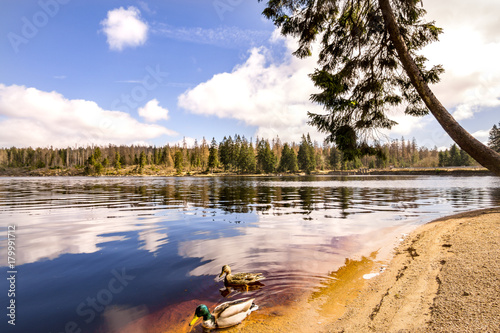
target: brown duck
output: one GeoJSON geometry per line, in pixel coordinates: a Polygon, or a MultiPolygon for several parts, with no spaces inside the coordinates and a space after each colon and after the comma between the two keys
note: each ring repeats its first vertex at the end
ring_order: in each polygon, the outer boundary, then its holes
{"type": "Polygon", "coordinates": [[[260,283],[258,282],[266,278],[260,273],[240,273],[232,274],[229,265],[223,265],[219,278],[225,274],[224,284],[227,286],[243,286],[248,288],[248,285],[256,284],[260,283]]]}

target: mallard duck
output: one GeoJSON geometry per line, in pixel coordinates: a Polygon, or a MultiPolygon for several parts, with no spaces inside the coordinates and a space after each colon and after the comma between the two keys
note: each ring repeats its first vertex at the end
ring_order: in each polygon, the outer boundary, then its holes
{"type": "Polygon", "coordinates": [[[260,273],[241,273],[231,274],[231,268],[227,265],[223,265],[219,278],[226,274],[224,281],[225,285],[230,286],[246,286],[247,290],[249,285],[259,283],[259,281],[266,278],[260,273]]]}
{"type": "Polygon", "coordinates": [[[203,321],[202,326],[207,329],[224,328],[236,325],[240,323],[253,311],[257,310],[258,306],[254,303],[254,299],[249,299],[246,298],[224,303],[217,306],[211,314],[206,305],[202,304],[197,307],[193,318],[189,325],[193,326],[200,317],[203,317],[203,321]]]}

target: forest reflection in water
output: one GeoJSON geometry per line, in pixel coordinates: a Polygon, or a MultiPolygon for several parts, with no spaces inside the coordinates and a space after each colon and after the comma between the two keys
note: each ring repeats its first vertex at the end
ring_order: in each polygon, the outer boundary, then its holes
{"type": "MultiPolygon", "coordinates": [[[[184,311],[182,305],[200,301],[214,304],[242,292],[235,290],[225,295],[221,283],[214,279],[224,264],[230,264],[234,271],[259,271],[266,275],[265,286],[248,292],[259,300],[259,306],[270,307],[289,298],[295,293],[318,289],[331,271],[343,265],[346,258],[360,257],[380,248],[396,235],[434,218],[466,210],[495,206],[500,203],[500,182],[492,177],[383,176],[379,177],[361,176],[347,177],[314,176],[310,177],[110,178],[0,178],[0,225],[3,231],[10,225],[18,225],[17,264],[23,274],[18,277],[24,288],[19,292],[19,314],[33,320],[20,322],[20,328],[26,331],[63,331],[66,322],[75,322],[83,332],[105,331],[109,324],[125,314],[132,319],[170,307],[184,311]],[[115,275],[121,273],[135,277],[99,311],[93,310],[86,300],[98,297],[115,275]]],[[[5,264],[6,233],[2,231],[0,261],[5,264]]],[[[181,318],[184,313],[175,313],[172,318],[181,318]]]]}

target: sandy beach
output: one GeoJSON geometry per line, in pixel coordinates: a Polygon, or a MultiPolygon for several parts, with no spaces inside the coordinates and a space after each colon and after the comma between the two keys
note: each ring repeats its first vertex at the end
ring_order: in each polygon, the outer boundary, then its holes
{"type": "Polygon", "coordinates": [[[247,321],[226,332],[500,332],[500,231],[500,208],[495,208],[464,213],[436,220],[417,228],[395,249],[393,258],[387,266],[377,262],[368,257],[357,261],[349,259],[343,267],[333,274],[337,281],[327,285],[319,292],[269,313],[264,309],[251,314],[247,321]],[[370,280],[363,279],[371,272],[384,271],[370,280]]]}
{"type": "MultiPolygon", "coordinates": [[[[357,332],[500,332],[500,231],[500,207],[463,213],[439,219],[419,227],[404,238],[393,251],[392,259],[385,261],[377,261],[377,251],[359,259],[346,259],[345,265],[330,274],[331,279],[313,293],[290,299],[284,304],[270,308],[263,307],[253,313],[239,325],[221,331],[229,333],[239,333],[298,332],[302,333],[357,332]]],[[[202,332],[201,319],[193,329],[187,326],[198,300],[184,304],[185,316],[173,318],[167,313],[158,313],[141,318],[121,332],[202,332]]]]}
{"type": "Polygon", "coordinates": [[[348,304],[346,313],[343,317],[327,326],[324,332],[500,332],[500,326],[500,229],[500,208],[460,214],[434,221],[415,230],[398,248],[387,270],[366,284],[355,301],[348,304]]]}

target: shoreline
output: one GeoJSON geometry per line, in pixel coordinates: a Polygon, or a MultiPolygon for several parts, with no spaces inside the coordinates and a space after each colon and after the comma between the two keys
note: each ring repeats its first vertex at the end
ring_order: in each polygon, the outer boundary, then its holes
{"type": "Polygon", "coordinates": [[[138,173],[133,166],[117,170],[113,168],[108,168],[101,174],[97,175],[93,174],[89,175],[85,174],[82,168],[51,169],[7,168],[0,168],[0,177],[234,177],[268,177],[283,176],[287,177],[310,176],[324,175],[335,176],[351,176],[355,175],[374,176],[380,176],[401,175],[405,176],[430,175],[461,176],[495,176],[492,172],[482,167],[442,167],[414,168],[361,169],[353,170],[318,170],[313,172],[309,175],[303,172],[296,173],[248,174],[233,172],[218,171],[211,173],[203,171],[199,171],[185,172],[178,174],[170,170],[146,167],[142,173],[138,173]]]}
{"type": "Polygon", "coordinates": [[[242,333],[247,332],[260,333],[289,331],[306,333],[415,332],[497,332],[500,324],[500,263],[497,259],[500,254],[500,207],[467,212],[436,219],[415,229],[395,248],[394,255],[383,272],[368,280],[362,279],[365,273],[385,267],[383,263],[363,257],[356,266],[351,259],[335,273],[349,277],[349,282],[341,278],[327,285],[324,293],[318,297],[308,297],[268,313],[255,311],[247,321],[227,331],[242,333]]]}
{"type": "Polygon", "coordinates": [[[500,254],[500,207],[462,213],[438,219],[421,226],[411,233],[397,249],[385,273],[367,283],[356,300],[347,306],[346,315],[339,320],[330,324],[325,332],[482,332],[496,332],[500,326],[500,263],[496,260],[500,254]]]}
{"type": "MultiPolygon", "coordinates": [[[[288,309],[284,308],[280,316],[269,318],[255,314],[254,318],[227,332],[278,332],[283,331],[318,332],[486,332],[497,332],[500,325],[500,263],[497,259],[500,254],[500,207],[465,212],[434,220],[415,229],[396,247],[394,255],[383,272],[371,279],[363,281],[363,276],[368,271],[378,270],[384,264],[373,261],[367,265],[360,265],[349,274],[351,281],[347,283],[341,279],[329,284],[326,293],[318,298],[309,298],[288,309]]],[[[349,269],[349,262],[337,272],[349,269]]]]}

